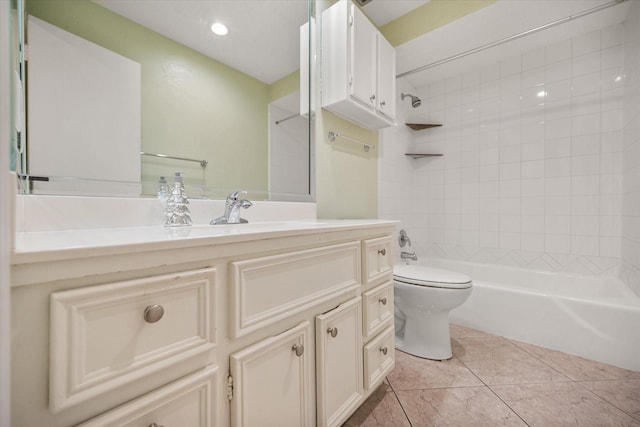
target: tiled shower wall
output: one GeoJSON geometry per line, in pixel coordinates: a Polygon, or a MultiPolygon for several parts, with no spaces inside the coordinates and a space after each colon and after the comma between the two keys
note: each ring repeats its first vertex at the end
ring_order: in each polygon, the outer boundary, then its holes
{"type": "Polygon", "coordinates": [[[622,224],[622,258],[623,262],[622,279],[640,296],[640,2],[633,2],[630,12],[625,23],[624,63],[625,85],[623,132],[623,160],[622,164],[623,176],[622,224]]]}
{"type": "MultiPolygon", "coordinates": [[[[406,112],[412,119],[432,123],[442,123],[443,127],[413,132],[408,138],[406,129],[384,130],[382,137],[384,146],[381,157],[380,216],[401,219],[412,237],[419,255],[451,258],[546,270],[613,275],[619,273],[622,243],[623,65],[624,26],[617,25],[539,49],[417,89],[423,101],[421,109],[406,112]],[[411,160],[400,156],[402,151],[442,153],[443,157],[411,160]],[[395,170],[401,166],[411,171],[409,178],[395,170]],[[397,193],[410,193],[412,200],[403,200],[397,193]]],[[[400,104],[401,110],[406,111],[408,105],[400,104]]]]}

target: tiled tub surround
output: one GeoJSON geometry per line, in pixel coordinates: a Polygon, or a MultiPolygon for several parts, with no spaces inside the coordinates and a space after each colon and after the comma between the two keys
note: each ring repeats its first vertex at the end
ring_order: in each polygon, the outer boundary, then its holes
{"type": "Polygon", "coordinates": [[[622,171],[623,137],[623,53],[624,25],[620,24],[510,58],[480,70],[471,71],[416,89],[424,106],[405,114],[420,122],[443,123],[442,127],[414,132],[397,129],[385,131],[383,139],[388,138],[381,160],[381,216],[397,218],[398,205],[404,208],[401,218],[414,243],[413,249],[420,255],[499,264],[540,270],[615,276],[619,272],[621,252],[622,171]],[[405,151],[443,153],[443,157],[412,160],[404,156],[405,151]],[[399,185],[410,189],[413,200],[410,205],[396,193],[399,185]],[[408,173],[398,172],[399,165],[408,173]]]}
{"type": "Polygon", "coordinates": [[[344,426],[408,426],[492,426],[640,426],[640,372],[626,370],[459,326],[451,325],[453,358],[443,362],[421,359],[396,350],[396,367],[385,383],[347,422],[344,426]]]}
{"type": "Polygon", "coordinates": [[[421,259],[418,264],[461,272],[473,278],[474,285],[472,293],[465,303],[451,311],[450,318],[455,323],[552,349],[566,352],[616,366],[640,371],[640,335],[632,325],[640,324],[640,299],[618,278],[540,272],[516,268],[438,259],[421,259]]]}
{"type": "Polygon", "coordinates": [[[622,169],[623,173],[622,208],[622,277],[639,296],[640,294],[640,2],[633,2],[625,27],[624,62],[624,71],[625,79],[623,109],[623,154],[622,169]]]}

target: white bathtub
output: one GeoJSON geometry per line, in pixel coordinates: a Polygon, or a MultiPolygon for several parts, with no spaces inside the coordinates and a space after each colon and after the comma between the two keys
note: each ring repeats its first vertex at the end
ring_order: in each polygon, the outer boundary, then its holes
{"type": "Polygon", "coordinates": [[[522,269],[435,259],[424,259],[417,263],[462,272],[471,277],[474,285],[471,296],[463,305],[451,311],[451,322],[502,336],[625,368],[640,371],[640,298],[618,279],[531,271],[522,269]]]}

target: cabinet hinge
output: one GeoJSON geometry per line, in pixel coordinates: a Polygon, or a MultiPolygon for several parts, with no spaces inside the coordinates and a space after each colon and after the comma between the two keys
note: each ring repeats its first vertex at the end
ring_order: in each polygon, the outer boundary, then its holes
{"type": "Polygon", "coordinates": [[[231,401],[233,397],[233,377],[230,375],[228,375],[226,385],[226,395],[228,400],[231,401]]]}

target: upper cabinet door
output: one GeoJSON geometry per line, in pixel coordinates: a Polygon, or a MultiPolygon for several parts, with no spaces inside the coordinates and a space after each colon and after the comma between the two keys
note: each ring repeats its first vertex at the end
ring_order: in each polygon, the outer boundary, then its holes
{"type": "Polygon", "coordinates": [[[378,52],[377,71],[377,96],[376,105],[377,111],[392,120],[395,120],[396,110],[396,83],[396,52],[392,45],[380,34],[378,34],[377,43],[378,52]]]}
{"type": "Polygon", "coordinates": [[[356,100],[367,106],[374,107],[376,103],[376,46],[377,30],[364,14],[351,3],[350,12],[351,59],[350,68],[350,95],[356,100]]]}

